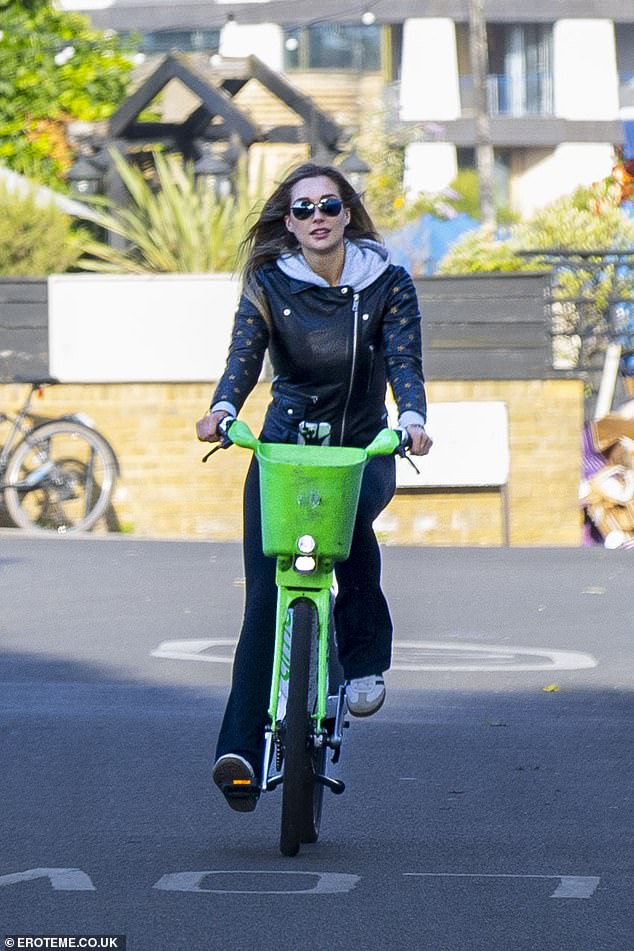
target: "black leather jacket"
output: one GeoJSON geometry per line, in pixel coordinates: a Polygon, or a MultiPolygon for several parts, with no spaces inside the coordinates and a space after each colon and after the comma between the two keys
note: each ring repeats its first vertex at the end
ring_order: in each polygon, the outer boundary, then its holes
{"type": "MultiPolygon", "coordinates": [[[[386,385],[389,381],[401,416],[413,413],[425,419],[426,409],[421,347],[421,319],[415,289],[408,273],[402,267],[391,265],[372,283],[357,294],[351,286],[324,287],[289,277],[274,264],[263,266],[256,275],[268,303],[267,321],[244,294],[237,310],[226,368],[212,398],[212,408],[234,408],[238,412],[258,380],[267,346],[273,368],[272,401],[267,411],[262,436],[272,442],[296,442],[299,421],[326,421],[332,425],[332,445],[366,446],[386,422],[386,385]]],[[[409,422],[422,421],[410,415],[409,422]]]]}

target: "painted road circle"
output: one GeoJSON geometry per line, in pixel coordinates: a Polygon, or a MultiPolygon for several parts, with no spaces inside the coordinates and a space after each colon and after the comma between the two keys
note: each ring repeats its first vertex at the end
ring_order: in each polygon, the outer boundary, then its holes
{"type": "MultiPolygon", "coordinates": [[[[501,645],[486,645],[461,642],[445,642],[398,640],[393,644],[393,660],[391,670],[396,671],[423,672],[521,672],[590,669],[597,666],[597,660],[590,654],[573,651],[548,648],[535,648],[501,645]]],[[[162,642],[150,655],[156,658],[228,664],[232,663],[236,643],[234,639],[222,639],[172,640],[162,642]]]]}

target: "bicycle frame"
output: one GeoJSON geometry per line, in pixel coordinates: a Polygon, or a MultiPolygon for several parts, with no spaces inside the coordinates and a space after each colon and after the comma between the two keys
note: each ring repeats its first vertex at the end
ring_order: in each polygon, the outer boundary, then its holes
{"type": "MultiPolygon", "coordinates": [[[[17,416],[13,417],[6,413],[0,412],[0,422],[7,422],[11,425],[9,436],[0,449],[0,476],[3,474],[7,466],[9,457],[19,435],[26,437],[33,427],[23,426],[23,422],[28,415],[32,400],[34,394],[39,387],[32,385],[29,393],[25,401],[18,411],[17,416]]],[[[0,491],[4,486],[0,484],[0,491]]]]}
{"type": "MultiPolygon", "coordinates": [[[[289,611],[299,599],[310,600],[315,606],[318,621],[317,680],[316,704],[313,716],[315,737],[321,737],[325,741],[323,722],[327,715],[330,593],[333,580],[332,563],[317,571],[308,584],[305,579],[301,588],[297,587],[298,575],[289,564],[289,559],[279,557],[275,574],[278,594],[274,656],[268,717],[270,721],[265,734],[265,747],[262,774],[262,791],[275,788],[282,780],[281,774],[269,778],[275,745],[278,741],[278,727],[280,720],[280,684],[290,676],[290,645],[288,639],[288,626],[289,611]]],[[[336,750],[341,746],[341,730],[335,731],[327,744],[336,750]]],[[[343,697],[339,695],[336,722],[343,720],[343,709],[339,710],[343,697]]]]}
{"type": "MultiPolygon", "coordinates": [[[[268,507],[265,498],[266,491],[261,468],[261,489],[263,497],[263,539],[265,553],[277,556],[276,577],[278,592],[274,657],[268,715],[270,722],[266,729],[261,791],[273,790],[283,781],[283,773],[270,775],[275,750],[280,744],[279,728],[285,712],[280,706],[284,703],[284,686],[290,675],[289,612],[298,600],[306,599],[314,605],[318,619],[316,697],[313,719],[313,742],[316,748],[325,745],[334,750],[332,760],[336,761],[342,740],[345,711],[345,687],[339,688],[334,716],[328,709],[328,671],[330,596],[335,562],[348,558],[363,469],[371,456],[394,454],[401,442],[399,433],[384,428],[366,450],[311,446],[277,447],[286,450],[290,460],[281,459],[277,464],[281,470],[287,469],[296,475],[301,459],[310,459],[309,469],[320,470],[320,454],[340,453],[344,460],[336,468],[342,471],[344,481],[349,470],[349,480],[356,481],[339,517],[347,523],[335,538],[324,540],[328,532],[321,533],[336,514],[325,504],[325,512],[319,512],[321,497],[309,480],[291,492],[298,500],[294,509],[290,497],[278,512],[278,522],[284,523],[274,538],[266,537],[268,507]],[[297,566],[297,538],[308,532],[315,543],[315,567],[309,572],[300,571],[297,566]],[[335,722],[330,732],[323,727],[327,719],[335,722]]],[[[260,443],[243,421],[233,421],[226,430],[228,440],[255,453],[261,465],[274,446],[260,443]]],[[[343,783],[321,775],[318,780],[336,792],[343,792],[343,783]]]]}

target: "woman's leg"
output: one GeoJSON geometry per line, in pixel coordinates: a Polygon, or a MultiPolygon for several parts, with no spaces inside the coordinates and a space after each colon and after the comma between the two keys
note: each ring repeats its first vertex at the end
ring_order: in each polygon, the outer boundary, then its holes
{"type": "Polygon", "coordinates": [[[246,583],[244,620],[233,664],[232,685],[217,744],[216,758],[228,753],[237,753],[249,761],[259,782],[262,762],[264,728],[267,722],[270,688],[270,673],[273,661],[277,592],[275,581],[276,559],[265,556],[262,550],[258,464],[253,458],[246,480],[244,491],[244,562],[246,583]]]}
{"type": "Polygon", "coordinates": [[[389,502],[395,492],[395,463],[392,457],[379,456],[369,461],[364,473],[358,511],[349,559],[335,566],[339,589],[335,605],[335,618],[339,655],[346,680],[381,673],[389,668],[391,660],[392,636],[392,623],[387,603],[381,588],[381,562],[380,551],[372,523],[389,502]]]}

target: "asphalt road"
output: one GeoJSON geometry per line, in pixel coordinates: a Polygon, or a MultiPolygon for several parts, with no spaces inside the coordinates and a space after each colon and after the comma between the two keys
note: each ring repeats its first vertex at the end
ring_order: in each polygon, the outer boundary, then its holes
{"type": "Polygon", "coordinates": [[[128,951],[204,951],[229,948],[374,951],[630,951],[634,948],[633,886],[634,566],[632,553],[599,550],[385,549],[385,584],[396,626],[395,668],[388,676],[388,701],[375,718],[350,724],[338,773],[348,784],[343,797],[326,796],[322,837],[292,860],[278,854],[279,792],[265,796],[251,816],[232,813],[209,781],[213,750],[229,682],[231,648],[241,612],[243,585],[240,549],[235,545],[144,541],[127,538],[38,540],[7,531],[0,536],[0,949],[4,935],[126,934],[128,951]]]}

